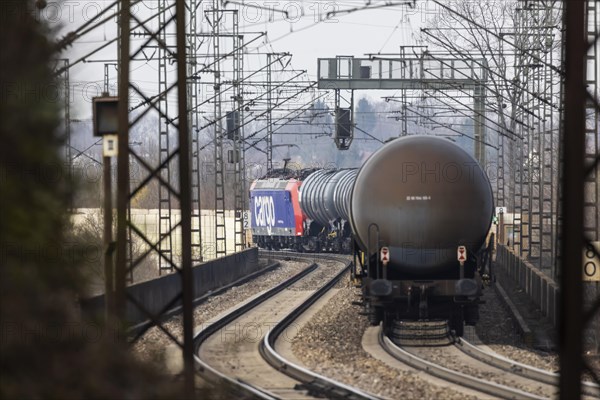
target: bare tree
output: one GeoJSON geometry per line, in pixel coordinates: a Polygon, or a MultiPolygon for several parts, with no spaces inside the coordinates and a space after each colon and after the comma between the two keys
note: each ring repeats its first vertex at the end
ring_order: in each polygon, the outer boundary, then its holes
{"type": "Polygon", "coordinates": [[[537,2],[544,5],[544,10],[533,9],[528,2],[513,0],[451,0],[453,1],[434,1],[440,7],[439,12],[422,31],[422,40],[459,58],[473,59],[484,67],[488,78],[486,109],[493,111],[486,119],[486,125],[498,135],[498,146],[503,145],[505,189],[505,205],[512,208],[516,188],[514,184],[517,171],[520,167],[517,152],[529,133],[539,126],[539,122],[548,117],[541,112],[535,112],[541,105],[556,115],[558,111],[558,90],[551,90],[559,84],[558,68],[548,64],[548,53],[556,54],[560,47],[560,38],[554,38],[554,30],[559,28],[560,10],[554,6],[557,1],[537,2]],[[554,74],[553,79],[545,80],[540,75],[549,71],[554,74]],[[533,31],[526,31],[528,27],[533,31]]]}

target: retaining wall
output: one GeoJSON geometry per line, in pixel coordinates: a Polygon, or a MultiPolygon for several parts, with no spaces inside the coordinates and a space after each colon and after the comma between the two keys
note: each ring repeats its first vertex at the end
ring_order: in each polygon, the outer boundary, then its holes
{"type": "MultiPolygon", "coordinates": [[[[258,248],[250,248],[238,253],[210,261],[200,265],[193,267],[195,298],[198,298],[210,292],[225,286],[243,278],[259,270],[258,248]]],[[[132,285],[126,288],[128,294],[150,312],[156,315],[162,311],[181,291],[181,281],[179,273],[173,273],[159,278],[132,285]]],[[[104,313],[104,294],[81,300],[82,311],[90,315],[104,313]]],[[[131,301],[127,301],[126,312],[126,318],[130,324],[137,325],[149,319],[147,315],[134,305],[131,301]]],[[[168,308],[173,308],[181,304],[180,300],[168,308]]]]}
{"type": "Polygon", "coordinates": [[[537,305],[545,316],[547,316],[554,326],[558,327],[559,288],[557,284],[549,277],[544,274],[529,262],[523,260],[510,249],[503,245],[497,244],[496,263],[497,267],[502,268],[509,278],[510,278],[521,288],[525,291],[533,303],[537,305]]]}

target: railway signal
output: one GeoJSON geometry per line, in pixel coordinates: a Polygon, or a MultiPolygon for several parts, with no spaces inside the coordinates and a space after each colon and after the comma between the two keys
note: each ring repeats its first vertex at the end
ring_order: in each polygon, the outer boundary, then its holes
{"type": "Polygon", "coordinates": [[[107,323],[111,323],[112,318],[116,317],[115,298],[113,278],[115,272],[114,261],[114,246],[112,229],[113,221],[113,214],[112,195],[113,191],[111,173],[111,157],[116,157],[118,154],[118,143],[119,123],[118,125],[119,98],[104,93],[101,97],[95,97],[92,99],[93,133],[94,137],[102,137],[103,141],[103,160],[104,222],[103,240],[104,246],[104,266],[105,286],[105,310],[107,323]]]}
{"type": "Polygon", "coordinates": [[[113,157],[117,156],[118,140],[118,117],[117,113],[118,109],[118,97],[109,96],[105,93],[100,97],[94,97],[92,110],[93,112],[93,132],[94,136],[103,138],[103,157],[113,157]]]}

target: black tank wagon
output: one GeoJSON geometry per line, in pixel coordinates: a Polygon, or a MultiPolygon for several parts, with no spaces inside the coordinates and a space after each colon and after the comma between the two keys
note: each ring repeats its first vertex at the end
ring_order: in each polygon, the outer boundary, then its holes
{"type": "Polygon", "coordinates": [[[450,328],[462,336],[464,323],[471,325],[477,323],[482,284],[489,276],[485,270],[490,253],[484,246],[493,216],[493,196],[488,178],[476,160],[461,148],[446,139],[430,136],[407,136],[388,143],[371,156],[360,169],[328,169],[308,171],[300,179],[272,178],[256,181],[251,188],[251,209],[255,210],[252,225],[255,243],[268,248],[292,248],[298,251],[351,253],[354,248],[355,260],[355,277],[361,281],[365,310],[372,324],[397,320],[440,319],[449,321],[450,328]],[[296,221],[283,228],[290,233],[283,237],[273,229],[262,228],[258,204],[254,199],[272,196],[276,211],[272,223],[286,222],[279,211],[288,209],[296,221]],[[291,195],[282,200],[279,191],[289,191],[291,195]]]}
{"type": "Polygon", "coordinates": [[[488,178],[475,159],[462,149],[446,139],[429,136],[410,136],[392,141],[373,154],[359,170],[351,194],[349,219],[362,263],[356,275],[362,279],[364,303],[371,322],[376,325],[382,320],[423,319],[447,319],[457,334],[462,335],[464,323],[471,325],[477,322],[482,283],[486,278],[484,271],[485,250],[484,245],[493,217],[493,196],[488,178]]]}

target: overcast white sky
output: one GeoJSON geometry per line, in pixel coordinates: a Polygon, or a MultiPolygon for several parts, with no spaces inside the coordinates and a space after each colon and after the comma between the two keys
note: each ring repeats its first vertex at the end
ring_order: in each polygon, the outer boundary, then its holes
{"type": "MultiPolygon", "coordinates": [[[[249,53],[244,62],[246,70],[252,70],[264,65],[264,56],[252,56],[257,52],[290,52],[293,56],[292,64],[295,69],[307,70],[309,79],[316,80],[317,58],[344,55],[362,56],[366,53],[389,52],[398,52],[399,45],[416,45],[415,36],[425,20],[432,17],[437,11],[435,4],[429,1],[419,0],[414,8],[404,5],[405,1],[395,0],[386,2],[374,0],[370,3],[361,0],[327,1],[297,0],[249,1],[226,4],[227,9],[238,8],[240,18],[240,31],[249,32],[267,31],[267,40],[261,39],[249,46],[249,53]],[[364,7],[375,8],[348,13],[347,10],[364,7]],[[332,11],[336,11],[335,15],[326,15],[332,11]],[[288,11],[287,17],[280,11],[288,11]]],[[[116,59],[117,45],[111,45],[89,58],[88,62],[72,67],[70,73],[73,118],[89,118],[91,111],[89,99],[102,91],[104,62],[116,59]]],[[[50,1],[44,10],[38,12],[41,18],[60,28],[59,37],[74,30],[112,4],[113,0],[64,0],[62,4],[50,1]]],[[[72,63],[89,52],[116,37],[116,21],[114,18],[79,40],[63,54],[72,63]]],[[[156,91],[156,62],[132,64],[132,76],[141,87],[151,93],[156,91]]],[[[132,10],[140,18],[148,18],[157,4],[157,0],[145,0],[132,10]]],[[[116,72],[111,68],[111,87],[116,85],[116,72]]],[[[139,45],[142,39],[134,38],[131,46],[139,45]]],[[[205,9],[209,9],[211,1],[200,4],[205,9]]],[[[247,42],[255,35],[250,34],[245,36],[247,42]]],[[[201,30],[208,31],[209,27],[205,24],[201,30]]]]}

